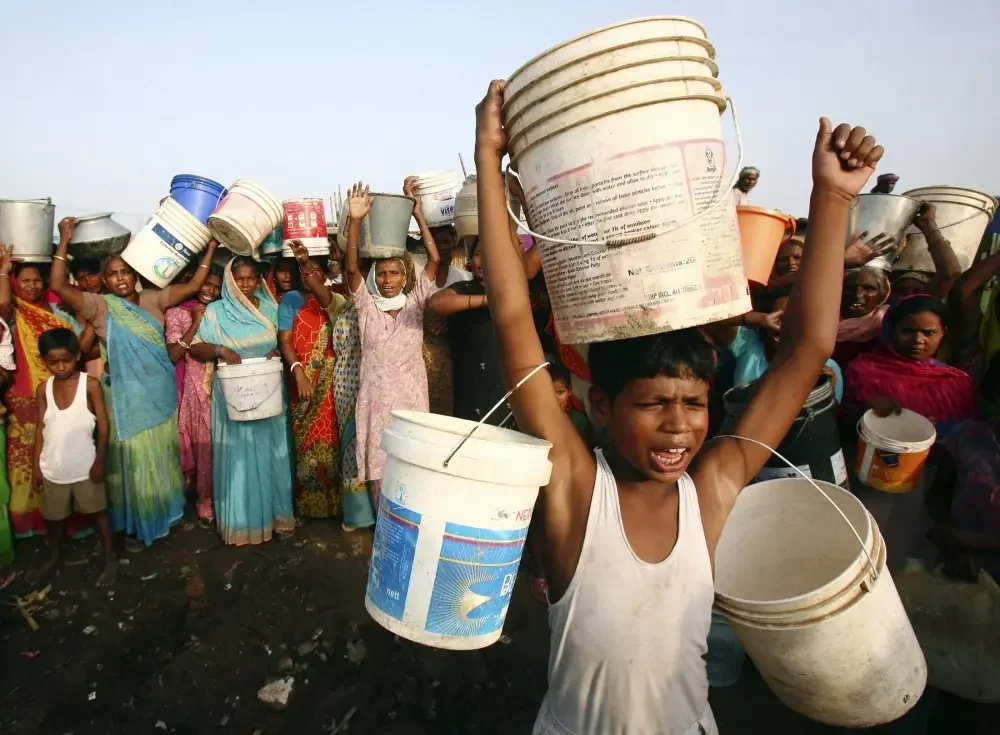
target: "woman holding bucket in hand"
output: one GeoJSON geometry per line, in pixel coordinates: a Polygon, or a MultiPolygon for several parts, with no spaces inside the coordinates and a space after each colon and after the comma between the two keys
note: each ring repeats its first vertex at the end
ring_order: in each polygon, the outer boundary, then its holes
{"type": "Polygon", "coordinates": [[[371,210],[373,201],[368,188],[359,182],[349,192],[349,234],[345,265],[345,275],[357,312],[362,347],[361,382],[356,408],[357,456],[360,479],[370,482],[372,503],[377,513],[381,479],[386,457],[381,447],[382,430],[389,424],[391,411],[399,409],[427,411],[429,402],[427,376],[422,354],[424,309],[430,296],[437,290],[435,282],[439,260],[438,250],[432,241],[426,241],[427,261],[425,268],[416,274],[414,287],[406,293],[407,281],[405,264],[401,256],[375,261],[366,280],[360,271],[358,245],[361,223],[371,210]]]}
{"type": "Polygon", "coordinates": [[[128,550],[138,550],[169,534],[169,527],[181,519],[185,502],[183,476],[180,464],[177,413],[178,402],[174,367],[167,350],[164,328],[166,310],[195,297],[207,279],[216,243],[210,240],[194,277],[187,283],[138,292],[136,271],[118,255],[106,260],[102,274],[109,294],[101,295],[81,291],[67,280],[67,239],[61,240],[52,265],[52,289],[93,329],[106,352],[105,372],[110,382],[108,409],[111,431],[105,480],[113,530],[125,529],[128,550]]]}
{"type": "MultiPolygon", "coordinates": [[[[292,498],[292,479],[286,414],[281,413],[273,417],[247,421],[235,421],[229,418],[226,401],[217,372],[213,384],[212,418],[214,503],[216,522],[224,543],[234,545],[259,544],[270,540],[273,534],[291,534],[295,528],[292,498]]],[[[221,299],[207,306],[190,352],[197,359],[235,365],[247,358],[280,359],[277,330],[278,305],[260,275],[252,258],[240,255],[231,261],[225,271],[221,299]]]]}
{"type": "MultiPolygon", "coordinates": [[[[708,431],[708,392],[716,369],[715,352],[696,328],[591,345],[588,357],[593,380],[590,400],[595,418],[610,438],[603,450],[590,450],[558,402],[547,370],[536,373],[510,399],[519,428],[551,442],[552,476],[541,496],[549,589],[552,660],[549,669],[549,688],[533,732],[544,735],[608,732],[717,733],[709,705],[705,655],[713,602],[713,559],[723,526],[738,497],[770,457],[768,448],[724,437],[700,452],[708,431]],[[608,595],[608,579],[616,580],[615,594],[608,595]]],[[[849,204],[869,177],[884,151],[863,128],[836,127],[823,117],[815,142],[809,235],[797,283],[785,310],[780,348],[757,393],[737,421],[733,433],[774,447],[781,443],[834,348],[849,204]]],[[[528,287],[518,249],[512,246],[501,166],[508,139],[500,120],[505,82],[495,80],[476,113],[479,228],[487,289],[507,385],[515,385],[545,360],[532,318],[528,287]]]]}

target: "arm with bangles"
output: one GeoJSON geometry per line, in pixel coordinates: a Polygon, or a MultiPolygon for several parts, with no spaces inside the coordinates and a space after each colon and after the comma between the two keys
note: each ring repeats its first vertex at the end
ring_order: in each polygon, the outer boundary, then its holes
{"type": "Polygon", "coordinates": [[[180,335],[173,342],[169,341],[171,334],[169,328],[167,336],[168,340],[167,345],[168,356],[173,363],[178,363],[191,349],[206,308],[204,304],[200,304],[191,310],[191,325],[180,335]]]}
{"type": "Polygon", "coordinates": [[[190,281],[185,284],[174,284],[166,287],[168,306],[175,306],[197,296],[208,276],[217,244],[213,237],[208,243],[199,265],[190,281]]]}
{"type": "Polygon", "coordinates": [[[60,221],[58,226],[60,238],[53,260],[50,275],[50,287],[70,309],[78,315],[82,315],[85,311],[85,294],[70,282],[68,275],[68,247],[72,239],[72,233],[77,221],[76,219],[67,217],[60,221]]]}
{"type": "Polygon", "coordinates": [[[0,244],[0,317],[8,324],[14,324],[14,308],[13,295],[11,283],[13,266],[13,244],[9,245],[0,244]]]}
{"type": "Polygon", "coordinates": [[[413,216],[418,225],[422,242],[428,255],[428,261],[425,268],[425,273],[428,279],[434,282],[439,287],[443,287],[447,280],[449,264],[441,261],[440,254],[423,212],[420,202],[420,197],[416,194],[417,176],[409,176],[404,180],[403,189],[404,195],[414,200],[415,204],[413,216]]]}
{"type": "Polygon", "coordinates": [[[369,187],[360,182],[352,186],[348,193],[348,209],[349,223],[347,251],[345,255],[344,274],[350,294],[356,294],[364,281],[364,276],[360,269],[360,262],[358,249],[361,222],[371,209],[373,200],[370,194],[369,187]]]}
{"type": "MultiPolygon", "coordinates": [[[[1000,252],[977,261],[957,279],[948,297],[948,303],[954,323],[953,334],[958,338],[954,340],[959,345],[976,341],[982,319],[991,317],[982,313],[980,290],[996,275],[1000,272],[1000,252]]],[[[962,369],[969,369],[969,364],[955,364],[962,369]]],[[[1000,314],[992,317],[1000,318],[1000,314]]]]}
{"type": "Polygon", "coordinates": [[[925,286],[924,292],[939,299],[945,299],[962,273],[958,259],[950,243],[943,235],[936,222],[936,210],[934,205],[928,202],[923,202],[913,223],[925,237],[928,250],[935,267],[935,273],[925,286]]]}

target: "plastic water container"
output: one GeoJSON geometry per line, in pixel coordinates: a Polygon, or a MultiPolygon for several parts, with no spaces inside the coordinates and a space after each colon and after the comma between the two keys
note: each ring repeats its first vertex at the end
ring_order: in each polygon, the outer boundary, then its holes
{"type": "Polygon", "coordinates": [[[207,225],[215,239],[237,255],[252,255],[274,229],[282,224],[283,210],[280,201],[262,187],[246,179],[239,179],[230,186],[229,192],[216,209],[208,218],[207,225]]]}
{"type": "Polygon", "coordinates": [[[382,446],[387,454],[365,601],[366,609],[381,626],[409,640],[444,649],[467,650],[486,647],[500,638],[539,487],[548,483],[552,467],[548,459],[551,444],[514,431],[483,425],[449,458],[476,423],[455,418],[412,411],[393,411],[390,425],[383,431],[382,446]]]}
{"type": "Polygon", "coordinates": [[[217,371],[226,405],[228,418],[233,421],[249,421],[270,418],[281,414],[283,406],[281,386],[283,377],[283,367],[281,359],[249,358],[236,365],[218,364],[217,371]]]}
{"type": "Polygon", "coordinates": [[[776,210],[744,205],[740,205],[736,208],[742,246],[744,267],[747,279],[755,283],[764,284],[768,283],[778,251],[782,243],[794,236],[796,228],[795,219],[789,214],[776,210]]]}
{"type": "Polygon", "coordinates": [[[924,470],[930,451],[937,438],[935,427],[930,420],[912,410],[904,409],[900,414],[880,417],[872,410],[868,410],[858,423],[858,444],[855,459],[855,470],[859,481],[874,489],[889,493],[908,493],[916,487],[924,470]]]}
{"type": "Polygon", "coordinates": [[[261,245],[258,251],[259,255],[263,257],[272,256],[280,256],[282,252],[284,236],[283,235],[283,229],[280,225],[270,233],[261,245]]]}
{"type": "Polygon", "coordinates": [[[427,224],[432,227],[450,224],[454,221],[456,196],[463,187],[463,182],[458,172],[447,170],[423,173],[417,176],[417,181],[414,191],[427,224]]]}
{"type": "MultiPolygon", "coordinates": [[[[948,239],[963,271],[971,266],[981,243],[984,232],[997,211],[998,205],[997,199],[988,194],[974,190],[947,186],[916,188],[903,195],[919,201],[934,203],[936,210],[936,222],[943,236],[948,239]]],[[[905,248],[893,266],[893,270],[936,272],[924,237],[917,228],[913,227],[908,231],[905,248]]]]}
{"type": "Polygon", "coordinates": [[[178,175],[173,177],[170,187],[170,195],[179,204],[199,220],[203,224],[207,223],[208,218],[226,195],[227,191],[223,185],[213,180],[195,175],[178,175]]]}
{"type": "Polygon", "coordinates": [[[836,727],[869,727],[898,719],[917,703],[928,679],[926,662],[886,565],[886,547],[876,523],[858,499],[838,486],[817,481],[821,493],[809,481],[785,478],[752,485],[742,491],[724,527],[716,552],[716,609],[726,617],[770,689],[788,707],[812,719],[836,727]]]}
{"type": "Polygon", "coordinates": [[[293,257],[293,252],[290,245],[292,240],[301,240],[310,255],[327,256],[329,252],[329,244],[327,238],[325,210],[323,199],[315,198],[284,200],[283,245],[281,252],[283,256],[293,257]]]}
{"type": "Polygon", "coordinates": [[[461,240],[467,237],[478,236],[478,204],[477,181],[476,175],[474,174],[468,177],[455,198],[455,223],[457,238],[461,240]]]}
{"type": "Polygon", "coordinates": [[[169,196],[160,205],[155,214],[135,236],[121,254],[122,258],[138,272],[160,288],[166,287],[187,264],[196,259],[206,246],[211,237],[209,231],[202,223],[169,196]]]}
{"type": "Polygon", "coordinates": [[[567,245],[540,239],[542,261],[557,328],[563,343],[586,343],[645,335],[709,323],[745,313],[750,307],[720,116],[727,105],[704,26],[691,19],[663,16],[627,21],[579,36],[555,47],[526,63],[509,77],[502,113],[513,169],[519,172],[534,230],[541,236],[594,245],[567,245]]]}

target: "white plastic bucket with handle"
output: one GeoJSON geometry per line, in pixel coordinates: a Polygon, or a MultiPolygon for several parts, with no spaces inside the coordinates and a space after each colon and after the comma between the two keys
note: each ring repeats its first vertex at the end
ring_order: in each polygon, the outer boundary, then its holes
{"type": "Polygon", "coordinates": [[[283,372],[282,360],[276,358],[249,358],[236,365],[218,364],[217,371],[226,405],[228,418],[233,421],[249,421],[270,418],[281,414],[283,406],[282,386],[283,372]]]}
{"type": "Polygon", "coordinates": [[[166,197],[154,215],[129,243],[121,254],[121,258],[160,289],[166,287],[188,263],[194,260],[205,248],[211,236],[209,230],[193,215],[186,210],[171,197],[166,197]]]}
{"type": "Polygon", "coordinates": [[[728,102],[715,76],[714,51],[701,24],[685,18],[655,17],[628,21],[572,39],[523,65],[508,80],[502,113],[511,155],[511,168],[519,172],[535,236],[536,232],[559,337],[565,343],[586,343],[639,336],[699,325],[735,316],[751,309],[739,235],[720,117],[728,102]]]}
{"type": "MultiPolygon", "coordinates": [[[[949,241],[963,271],[971,267],[981,243],[984,232],[997,211],[998,205],[997,199],[988,194],[974,190],[947,186],[918,188],[907,192],[903,195],[919,201],[933,203],[936,211],[935,220],[942,235],[949,241]]],[[[911,227],[907,233],[905,245],[900,256],[893,265],[894,271],[920,271],[932,273],[936,270],[928,249],[925,237],[917,228],[911,227]]]]}
{"type": "Polygon", "coordinates": [[[903,409],[900,413],[882,417],[877,416],[873,410],[868,410],[858,422],[858,443],[855,464],[856,475],[861,482],[874,489],[889,493],[906,493],[916,488],[937,437],[936,430],[932,422],[914,411],[903,409]]]}
{"type": "Polygon", "coordinates": [[[455,449],[477,424],[462,419],[411,411],[393,411],[390,425],[382,433],[382,448],[387,452],[365,602],[366,609],[377,622],[395,634],[419,643],[445,649],[468,650],[488,646],[500,637],[539,488],[548,482],[551,471],[549,443],[523,434],[482,424],[456,453],[455,449]]]}
{"type": "Polygon", "coordinates": [[[716,550],[716,607],[735,630],[768,686],[789,708],[820,722],[839,727],[867,727],[896,720],[916,704],[926,684],[926,662],[886,565],[886,547],[876,523],[858,499],[836,485],[815,480],[820,491],[805,479],[780,479],[755,484],[743,489],[726,523],[716,550]],[[831,507],[831,501],[843,514],[844,518],[831,507]]]}
{"type": "Polygon", "coordinates": [[[455,214],[455,202],[456,196],[463,186],[463,182],[459,174],[454,171],[433,171],[418,175],[414,191],[427,224],[432,227],[447,225],[453,222],[455,214]]]}
{"type": "Polygon", "coordinates": [[[281,202],[262,187],[246,179],[238,179],[229,188],[228,193],[208,219],[207,225],[215,239],[237,255],[252,255],[276,227],[282,224],[283,210],[281,202]]]}

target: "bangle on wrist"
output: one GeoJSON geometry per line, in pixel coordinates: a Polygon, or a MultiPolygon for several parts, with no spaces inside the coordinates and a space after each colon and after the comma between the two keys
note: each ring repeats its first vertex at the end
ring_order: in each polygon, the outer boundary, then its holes
{"type": "Polygon", "coordinates": [[[304,368],[301,362],[295,361],[290,367],[288,372],[293,373],[296,367],[301,368],[304,370],[304,368]]]}
{"type": "Polygon", "coordinates": [[[222,346],[220,345],[215,345],[214,353],[216,358],[219,358],[221,355],[222,346]]]}
{"type": "Polygon", "coordinates": [[[176,342],[186,350],[190,350],[190,344],[181,339],[178,339],[176,342]]]}
{"type": "Polygon", "coordinates": [[[211,265],[207,264],[203,264],[205,263],[198,265],[198,268],[202,268],[209,269],[211,265]]]}
{"type": "Polygon", "coordinates": [[[55,254],[51,257],[55,260],[59,260],[65,263],[69,262],[67,258],[59,255],[55,254]]]}

